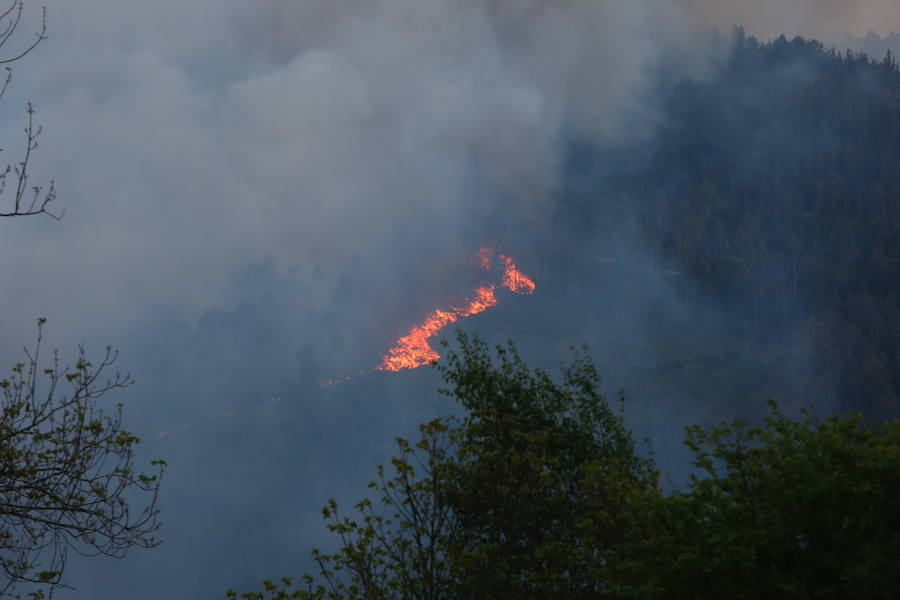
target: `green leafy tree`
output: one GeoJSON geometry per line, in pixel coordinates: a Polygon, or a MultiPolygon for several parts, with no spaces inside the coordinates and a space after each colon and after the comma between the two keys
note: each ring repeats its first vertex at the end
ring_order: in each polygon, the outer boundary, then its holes
{"type": "Polygon", "coordinates": [[[483,342],[459,334],[459,353],[450,351],[438,367],[447,386],[442,392],[458,400],[465,410],[464,417],[439,419],[421,426],[422,438],[415,446],[400,438],[391,476],[381,469],[372,485],[376,497],[357,503],[355,517],[340,516],[333,500],[323,510],[329,529],[340,537],[340,548],[333,554],[313,552],[320,569],[318,578],[306,576],[296,588],[293,581],[265,582],[265,591],[244,593],[241,598],[284,600],[291,598],[365,599],[526,598],[590,598],[623,596],[638,589],[615,583],[628,573],[634,559],[627,554],[632,541],[646,533],[660,496],[654,462],[636,455],[635,445],[618,411],[612,409],[599,390],[600,379],[585,353],[577,354],[572,364],[564,369],[561,383],[553,380],[545,371],[528,369],[512,344],[497,347],[494,357],[483,342]]]}
{"type": "Polygon", "coordinates": [[[900,488],[900,420],[876,426],[865,423],[860,414],[819,419],[807,411],[799,421],[785,416],[771,402],[771,412],[761,425],[740,420],[707,428],[692,426],[688,430],[686,443],[694,453],[694,465],[700,469],[686,491],[670,495],[656,534],[645,548],[645,571],[656,579],[666,598],[896,598],[900,592],[900,488]]]}
{"type": "Polygon", "coordinates": [[[40,319],[35,347],[25,350],[26,360],[15,365],[9,377],[0,380],[0,568],[6,577],[6,585],[0,588],[0,595],[12,595],[18,583],[38,584],[40,590],[31,594],[43,598],[43,590],[65,585],[62,577],[69,549],[88,555],[122,556],[131,546],[152,547],[159,542],[152,536],[158,528],[157,498],[164,462],[152,461],[155,472],[147,476],[134,468],[134,450],[140,439],[122,428],[122,404],[105,411],[101,405],[105,395],[131,385],[130,376],[109,372],[117,356],[108,348],[99,362],[91,363],[81,348],[74,367],[61,367],[56,353],[45,367],[41,360],[41,338],[44,319],[40,319]],[[146,495],[147,501],[138,506],[138,491],[146,495]]]}
{"type": "Polygon", "coordinates": [[[465,528],[474,531],[474,538],[460,554],[458,571],[465,598],[592,598],[621,595],[616,574],[628,566],[627,546],[645,532],[659,493],[657,471],[652,460],[638,456],[630,431],[624,425],[621,412],[612,408],[599,390],[601,380],[585,351],[577,352],[571,364],[562,369],[562,382],[556,382],[545,371],[528,369],[512,345],[496,348],[496,365],[484,343],[459,335],[461,354],[451,353],[439,367],[449,388],[443,391],[458,400],[466,412],[460,427],[460,444],[451,501],[465,528]]]}
{"type": "Polygon", "coordinates": [[[251,600],[586,598],[698,599],[782,597],[888,599],[900,596],[900,463],[900,420],[872,426],[859,414],[821,418],[805,411],[799,419],[788,418],[772,401],[769,415],[757,424],[740,419],[710,427],[690,426],[686,438],[696,470],[685,489],[662,495],[653,461],[636,455],[634,443],[620,416],[598,392],[599,379],[585,354],[578,354],[558,383],[541,371],[527,368],[511,344],[491,354],[483,343],[459,334],[460,353],[450,352],[438,366],[447,388],[442,391],[458,400],[465,410],[461,417],[439,419],[421,426],[421,440],[414,446],[400,438],[390,474],[379,468],[373,497],[357,504],[354,516],[342,516],[333,500],[323,510],[329,529],[340,537],[336,553],[312,553],[321,570],[316,576],[265,582],[263,590],[239,596],[251,600]]]}

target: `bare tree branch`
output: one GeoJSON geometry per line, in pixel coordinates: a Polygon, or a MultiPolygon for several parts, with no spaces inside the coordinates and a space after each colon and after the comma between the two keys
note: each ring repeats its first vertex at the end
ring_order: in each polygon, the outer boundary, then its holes
{"type": "Polygon", "coordinates": [[[28,170],[32,152],[38,148],[38,138],[42,132],[41,126],[35,128],[33,124],[33,105],[29,102],[27,106],[27,124],[25,129],[26,141],[25,155],[22,161],[14,167],[8,166],[0,175],[0,195],[5,191],[7,179],[11,172],[15,174],[16,182],[15,193],[12,210],[4,212],[0,211],[0,217],[26,216],[40,214],[45,214],[57,220],[61,219],[65,211],[56,214],[50,211],[48,207],[57,198],[54,183],[52,179],[46,192],[42,186],[28,186],[29,175],[28,170]]]}
{"type": "MultiPolygon", "coordinates": [[[[0,174],[0,194],[6,191],[8,176],[15,175],[15,191],[11,207],[5,210],[0,209],[0,217],[12,217],[45,214],[57,220],[62,218],[64,211],[56,213],[49,209],[50,204],[56,199],[55,187],[52,179],[48,186],[29,186],[29,168],[32,152],[38,148],[38,138],[42,131],[41,127],[34,125],[33,117],[34,111],[32,103],[28,101],[27,106],[26,144],[24,158],[14,165],[8,165],[0,174]]],[[[5,26],[0,33],[0,49],[5,49],[21,24],[24,11],[24,0],[14,0],[7,8],[0,13],[0,22],[4,22],[5,26]]],[[[47,24],[46,7],[42,7],[42,13],[40,30],[34,33],[35,38],[6,58],[0,58],[0,65],[7,65],[21,59],[32,51],[39,44],[46,39],[47,24]]],[[[4,95],[12,79],[12,69],[6,66],[7,73],[0,86],[0,99],[4,95]]]]}

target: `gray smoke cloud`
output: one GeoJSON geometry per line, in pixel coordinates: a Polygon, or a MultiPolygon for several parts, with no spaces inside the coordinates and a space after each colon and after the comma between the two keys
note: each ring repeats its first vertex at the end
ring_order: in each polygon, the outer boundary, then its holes
{"type": "Polygon", "coordinates": [[[7,99],[4,139],[15,139],[21,94],[33,98],[47,132],[36,164],[37,174],[54,176],[68,211],[65,221],[17,224],[1,243],[28,258],[15,264],[10,276],[21,283],[4,294],[2,309],[16,321],[36,312],[62,323],[107,323],[112,330],[141,316],[151,304],[198,315],[223,293],[224,281],[249,260],[270,255],[286,267],[320,265],[332,272],[400,269],[402,279],[422,277],[404,259],[413,248],[424,264],[471,250],[471,236],[503,197],[517,218],[537,217],[556,186],[559,132],[566,122],[611,140],[647,131],[652,117],[636,99],[646,83],[644,72],[660,49],[639,40],[657,39],[671,19],[642,3],[627,3],[616,11],[592,2],[393,2],[287,3],[200,2],[178,11],[140,3],[49,3],[52,37],[16,71],[15,96],[7,99]],[[65,303],[55,293],[32,280],[67,290],[65,303]]]}

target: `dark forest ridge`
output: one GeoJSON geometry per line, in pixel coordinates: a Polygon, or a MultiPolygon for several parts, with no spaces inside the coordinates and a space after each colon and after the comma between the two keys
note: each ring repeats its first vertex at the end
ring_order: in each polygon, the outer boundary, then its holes
{"type": "Polygon", "coordinates": [[[882,58],[827,48],[820,42],[799,38],[761,43],[737,28],[730,52],[707,80],[681,79],[661,87],[658,105],[663,125],[654,147],[612,151],[577,143],[570,154],[568,190],[559,203],[559,230],[591,237],[619,228],[623,213],[635,218],[643,235],[660,260],[671,264],[686,297],[723,312],[727,330],[711,334],[730,339],[735,352],[720,351],[724,370],[733,363],[736,383],[741,367],[731,355],[744,355],[755,340],[769,351],[779,348],[798,402],[823,402],[837,408],[862,410],[875,419],[900,415],[900,137],[900,70],[890,51],[882,58]]]}

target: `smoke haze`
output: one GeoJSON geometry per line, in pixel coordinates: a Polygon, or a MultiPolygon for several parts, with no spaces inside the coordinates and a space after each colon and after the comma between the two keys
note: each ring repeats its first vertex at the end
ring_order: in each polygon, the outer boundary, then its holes
{"type": "Polygon", "coordinates": [[[792,0],[788,2],[777,0],[759,0],[752,2],[743,2],[739,0],[676,0],[677,4],[689,15],[690,21],[705,27],[717,27],[727,29],[736,24],[745,27],[748,33],[764,39],[771,39],[782,34],[789,38],[798,35],[815,38],[827,43],[835,43],[841,34],[847,32],[859,36],[871,30],[881,35],[886,35],[900,28],[900,5],[893,0],[792,0]]]}

